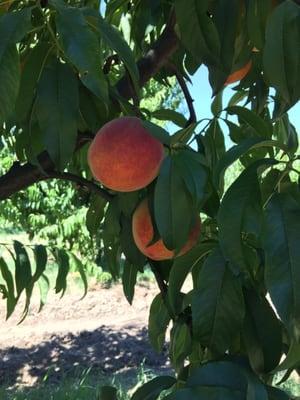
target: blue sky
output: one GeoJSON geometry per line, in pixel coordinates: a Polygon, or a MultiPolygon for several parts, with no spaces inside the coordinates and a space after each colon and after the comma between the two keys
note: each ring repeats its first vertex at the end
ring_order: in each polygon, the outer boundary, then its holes
{"type": "MultiPolygon", "coordinates": [[[[207,67],[201,66],[195,74],[191,77],[193,84],[189,86],[191,94],[194,100],[194,105],[197,115],[197,119],[199,120],[202,118],[208,118],[212,116],[210,109],[212,98],[211,100],[212,91],[208,79],[207,67]]],[[[289,111],[290,120],[295,126],[298,132],[300,131],[300,101],[289,111]]],[[[224,90],[223,99],[223,106],[226,106],[230,98],[235,92],[229,87],[224,90]]],[[[235,86],[233,83],[232,87],[235,86]]]]}

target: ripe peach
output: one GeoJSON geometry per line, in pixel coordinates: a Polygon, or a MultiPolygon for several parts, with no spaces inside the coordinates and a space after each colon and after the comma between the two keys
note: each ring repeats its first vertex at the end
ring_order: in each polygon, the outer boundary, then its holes
{"type": "Polygon", "coordinates": [[[143,126],[140,119],[136,117],[120,117],[109,122],[100,129],[91,143],[88,153],[88,162],[91,170],[95,178],[105,186],[115,191],[126,192],[134,191],[142,188],[146,186],[155,179],[158,174],[160,166],[164,156],[164,150],[163,145],[146,130],[143,126]]]}
{"type": "MultiPolygon", "coordinates": [[[[175,252],[167,249],[161,239],[149,246],[148,245],[153,238],[154,232],[149,209],[148,204],[148,200],[144,199],[138,206],[133,215],[132,226],[134,241],[141,252],[149,258],[156,260],[160,260],[171,259],[175,257],[175,252]]],[[[201,221],[199,216],[194,226],[191,230],[187,241],[177,256],[183,255],[187,252],[196,244],[200,231],[201,221]]]]}
{"type": "Polygon", "coordinates": [[[225,85],[226,85],[242,80],[249,72],[252,66],[252,62],[251,60],[241,68],[231,73],[228,77],[225,83],[225,85]]]}

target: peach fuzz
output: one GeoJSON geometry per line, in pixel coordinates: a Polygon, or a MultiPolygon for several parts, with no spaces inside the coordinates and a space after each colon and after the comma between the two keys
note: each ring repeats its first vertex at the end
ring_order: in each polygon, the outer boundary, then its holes
{"type": "MultiPolygon", "coordinates": [[[[132,227],[134,241],[141,252],[149,258],[155,260],[160,260],[171,259],[175,257],[175,252],[166,248],[166,247],[161,239],[149,246],[148,245],[153,238],[154,232],[149,209],[148,204],[148,200],[144,199],[138,206],[133,214],[132,227]]],[[[199,236],[201,224],[200,216],[198,217],[194,227],[191,229],[188,240],[181,250],[177,255],[178,256],[182,255],[189,251],[196,243],[199,236]]]]}
{"type": "Polygon", "coordinates": [[[100,129],[93,140],[89,148],[88,155],[88,162],[93,176],[105,186],[110,189],[122,192],[131,192],[142,188],[146,186],[154,180],[158,174],[160,166],[164,157],[164,150],[163,145],[144,128],[140,119],[136,117],[120,117],[109,122],[100,129]]]}

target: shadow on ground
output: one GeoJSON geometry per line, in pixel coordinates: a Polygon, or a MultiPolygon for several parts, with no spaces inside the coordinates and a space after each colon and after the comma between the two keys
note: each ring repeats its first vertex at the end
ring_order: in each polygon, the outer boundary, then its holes
{"type": "Polygon", "coordinates": [[[146,368],[158,370],[168,370],[168,365],[166,353],[160,355],[154,352],[149,343],[146,327],[140,330],[129,326],[117,332],[104,325],[93,331],[83,331],[77,335],[71,334],[61,336],[53,335],[48,340],[29,348],[10,347],[0,351],[0,385],[13,385],[23,383],[33,385],[37,385],[42,382],[46,375],[49,383],[54,383],[59,381],[77,367],[83,368],[91,368],[100,373],[110,376],[114,373],[125,368],[138,367],[142,362],[146,368]]]}

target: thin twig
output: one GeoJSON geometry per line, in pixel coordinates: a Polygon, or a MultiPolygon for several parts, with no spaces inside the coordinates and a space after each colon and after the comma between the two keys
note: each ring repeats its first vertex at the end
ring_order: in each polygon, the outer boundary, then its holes
{"type": "Polygon", "coordinates": [[[172,63],[168,63],[168,67],[173,71],[175,75],[179,85],[185,97],[185,98],[187,104],[190,115],[190,117],[188,121],[186,126],[188,126],[197,121],[196,112],[195,113],[194,103],[193,105],[194,100],[191,95],[185,80],[183,76],[181,75],[176,66],[172,63]]]}
{"type": "Polygon", "coordinates": [[[52,172],[52,171],[46,174],[44,179],[53,179],[51,178],[66,180],[74,182],[81,186],[83,186],[87,188],[91,191],[98,194],[103,198],[108,201],[112,200],[114,196],[93,182],[88,180],[84,178],[71,173],[65,172],[58,172],[56,171],[52,172]]]}
{"type": "Polygon", "coordinates": [[[170,318],[174,320],[176,316],[171,308],[167,298],[168,291],[168,287],[164,280],[163,279],[154,261],[148,259],[148,261],[151,267],[151,269],[155,277],[158,286],[165,306],[168,311],[170,318]]]}

